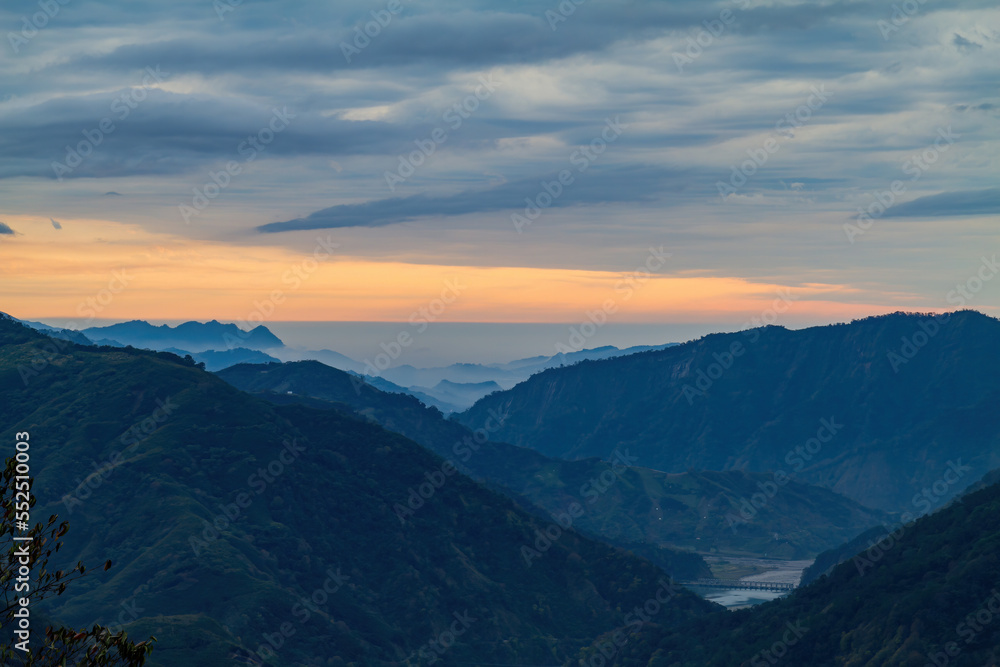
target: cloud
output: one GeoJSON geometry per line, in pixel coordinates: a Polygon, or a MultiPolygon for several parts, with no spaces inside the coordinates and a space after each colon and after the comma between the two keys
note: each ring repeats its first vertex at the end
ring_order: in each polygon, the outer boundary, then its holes
{"type": "MultiPolygon", "coordinates": [[[[601,52],[616,42],[650,38],[667,30],[683,30],[698,26],[718,14],[691,0],[667,3],[608,2],[591,4],[564,15],[567,20],[551,22],[548,16],[560,13],[549,0],[534,0],[513,8],[493,2],[450,7],[444,2],[430,3],[425,8],[410,3],[370,40],[358,35],[360,28],[373,19],[369,12],[330,12],[328,8],[310,6],[299,24],[284,20],[252,29],[236,29],[207,36],[187,31],[165,35],[159,39],[121,45],[109,51],[82,55],[72,63],[73,68],[124,71],[138,63],[159,63],[165,70],[210,75],[241,72],[257,76],[277,72],[345,72],[359,69],[395,67],[405,62],[407,68],[441,69],[492,66],[500,64],[539,63],[580,54],[601,52]],[[255,41],[253,49],[246,49],[247,33],[268,35],[255,41]],[[344,44],[358,50],[346,58],[344,44]]],[[[845,12],[840,5],[833,8],[791,8],[751,12],[757,29],[778,25],[802,25],[822,21],[828,14],[845,12]]],[[[240,14],[236,12],[226,22],[238,27],[240,14]]]]}
{"type": "Polygon", "coordinates": [[[255,156],[275,156],[383,154],[408,143],[416,130],[374,121],[347,121],[294,110],[284,106],[267,106],[218,97],[184,95],[153,89],[131,110],[119,102],[126,89],[114,93],[53,100],[6,115],[1,126],[8,130],[0,135],[0,178],[22,176],[80,178],[120,177],[147,174],[176,174],[214,166],[218,160],[246,160],[252,152],[255,156]],[[269,140],[259,151],[247,142],[262,132],[269,133],[269,140]],[[276,113],[288,120],[277,134],[268,129],[276,113]],[[53,168],[55,162],[73,168],[67,173],[53,168]]]}
{"type": "Polygon", "coordinates": [[[18,234],[13,229],[6,224],[0,221],[0,235],[10,235],[12,236],[18,234]]]}
{"type": "MultiPolygon", "coordinates": [[[[403,4],[404,8],[368,40],[360,28],[372,22],[371,3],[337,3],[336,7],[304,1],[294,8],[272,9],[266,2],[257,7],[242,6],[225,17],[226,30],[200,29],[188,24],[102,51],[88,49],[70,61],[52,62],[44,70],[127,71],[139,63],[158,63],[171,72],[217,76],[239,72],[255,78],[290,72],[340,73],[372,68],[385,69],[403,66],[413,75],[418,68],[434,72],[510,64],[539,64],[586,54],[599,54],[620,43],[650,40],[668,34],[695,36],[708,22],[718,24],[723,9],[732,17],[719,39],[740,35],[769,35],[792,31],[816,42],[807,31],[825,27],[827,43],[848,37],[858,46],[857,32],[841,25],[851,22],[870,27],[872,36],[877,36],[876,21],[884,16],[884,8],[873,3],[838,1],[820,3],[778,2],[764,4],[725,1],[714,5],[690,0],[639,2],[620,0],[568,5],[550,0],[528,0],[515,3],[486,2],[437,2],[403,4]],[[343,51],[345,43],[359,50],[348,59],[343,51]]],[[[129,14],[163,13],[152,6],[132,10],[129,14]]],[[[968,6],[988,5],[989,0],[967,0],[968,6]]],[[[193,5],[192,15],[205,19],[205,12],[193,5]]],[[[117,26],[134,22],[135,17],[121,17],[117,26]]],[[[939,10],[929,5],[920,9],[925,15],[939,10]]],[[[103,19],[111,27],[116,27],[113,16],[103,19]]]]}
{"type": "Polygon", "coordinates": [[[976,52],[982,50],[982,45],[972,41],[956,33],[953,36],[953,43],[961,52],[966,53],[976,52]]]}
{"type": "Polygon", "coordinates": [[[985,102],[975,105],[963,104],[959,104],[955,106],[956,111],[965,112],[970,110],[988,112],[998,109],[1000,106],[992,103],[985,102]]]}
{"type": "Polygon", "coordinates": [[[384,226],[432,216],[453,216],[506,210],[523,215],[528,208],[541,210],[588,204],[651,201],[652,193],[684,190],[685,172],[656,167],[624,167],[599,169],[591,166],[584,174],[567,169],[574,180],[567,185],[560,185],[557,173],[505,183],[491,189],[464,191],[453,195],[432,197],[423,194],[369,201],[361,204],[345,204],[322,209],[302,218],[262,225],[256,228],[258,232],[269,233],[313,229],[384,226]]]}
{"type": "Polygon", "coordinates": [[[50,218],[51,223],[54,229],[59,230],[63,229],[61,223],[52,218],[50,218]]]}
{"type": "Polygon", "coordinates": [[[1000,214],[1000,188],[947,192],[923,197],[891,207],[885,212],[884,217],[940,217],[1000,214]]]}
{"type": "MultiPolygon", "coordinates": [[[[943,193],[890,208],[886,216],[954,216],[948,227],[961,231],[967,214],[995,210],[989,196],[961,192],[997,184],[999,141],[995,129],[1000,100],[988,85],[1000,75],[1000,20],[995,0],[921,4],[919,13],[883,39],[878,22],[893,20],[892,2],[770,0],[562,2],[558,0],[410,0],[349,63],[342,50],[386,3],[358,0],[237,3],[221,22],[209,0],[87,0],[85,9],[71,3],[15,57],[0,58],[0,184],[6,183],[4,215],[15,222],[43,210],[75,222],[112,219],[199,240],[221,238],[300,249],[306,235],[273,232],[338,227],[358,257],[448,261],[462,266],[489,263],[616,267],[650,238],[669,234],[688,270],[791,273],[826,270],[834,281],[891,282],[898,292],[915,280],[931,285],[952,266],[939,254],[914,277],[913,249],[944,246],[953,258],[967,253],[970,235],[914,226],[905,258],[830,255],[825,221],[844,219],[860,195],[904,176],[901,165],[935,140],[938,128],[951,126],[960,139],[908,196],[943,193]],[[597,136],[604,118],[618,114],[631,126],[621,139],[551,205],[532,229],[531,245],[513,231],[511,221],[567,163],[569,153],[597,136]],[[437,127],[448,128],[447,140],[406,183],[390,193],[383,177],[437,127]],[[181,228],[178,210],[234,159],[243,169],[192,225],[181,228]],[[238,145],[285,105],[297,118],[251,163],[244,162],[238,145]],[[504,84],[457,127],[442,122],[442,112],[464,99],[491,73],[504,84]],[[52,165],[95,132],[106,116],[115,126],[72,173],[57,183],[52,165]],[[123,118],[110,105],[140,87],[146,66],[169,75],[123,118]],[[735,169],[749,174],[734,197],[720,203],[716,184],[744,179],[735,169]],[[776,122],[792,113],[806,120],[791,133],[776,135],[776,122]],[[815,85],[832,94],[821,108],[803,109],[815,85]],[[780,151],[763,154],[768,136],[780,136],[780,151]],[[722,9],[734,20],[719,27],[722,9]],[[679,69],[677,55],[693,59],[679,69]]],[[[18,25],[23,11],[0,8],[0,22],[18,25]]]]}

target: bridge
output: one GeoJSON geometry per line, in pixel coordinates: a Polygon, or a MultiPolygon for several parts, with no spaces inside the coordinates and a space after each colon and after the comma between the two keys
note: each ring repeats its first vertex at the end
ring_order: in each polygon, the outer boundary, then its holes
{"type": "Polygon", "coordinates": [[[780,582],[771,582],[740,579],[725,579],[704,578],[695,580],[678,582],[682,585],[731,589],[756,590],[763,590],[781,592],[790,591],[796,589],[796,584],[780,582]]]}

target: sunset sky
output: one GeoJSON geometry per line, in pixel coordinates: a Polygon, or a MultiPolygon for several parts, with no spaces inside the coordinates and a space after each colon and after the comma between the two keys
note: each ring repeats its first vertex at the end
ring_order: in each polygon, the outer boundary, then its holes
{"type": "MultiPolygon", "coordinates": [[[[33,32],[37,2],[8,3],[1,11],[0,91],[0,310],[25,319],[245,320],[254,311],[279,321],[403,321],[450,290],[457,291],[440,320],[455,322],[575,322],[610,302],[621,322],[745,323],[789,293],[788,323],[838,321],[896,310],[942,310],[959,305],[947,296],[996,254],[1000,205],[1000,11],[994,2],[703,2],[567,1],[297,2],[182,0],[170,3],[71,0],[33,32]]],[[[964,304],[995,315],[1000,285],[987,280],[964,304]]]]}

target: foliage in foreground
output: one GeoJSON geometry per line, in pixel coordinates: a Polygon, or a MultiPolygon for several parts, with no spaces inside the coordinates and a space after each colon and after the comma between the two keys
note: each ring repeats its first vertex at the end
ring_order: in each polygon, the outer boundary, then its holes
{"type": "MultiPolygon", "coordinates": [[[[8,458],[0,477],[4,534],[0,541],[3,546],[0,559],[0,657],[5,665],[46,666],[71,665],[139,667],[145,664],[155,638],[137,643],[130,641],[124,631],[114,634],[105,627],[95,625],[89,630],[47,626],[42,634],[33,627],[39,622],[35,610],[37,604],[47,597],[63,595],[69,583],[84,576],[87,568],[81,561],[68,573],[60,569],[52,572],[47,569],[50,557],[61,549],[63,536],[68,532],[69,522],[57,523],[58,515],[51,515],[45,524],[37,523],[21,536],[31,539],[15,541],[12,530],[18,513],[35,506],[35,497],[24,502],[25,486],[21,487],[21,500],[17,496],[17,474],[15,458],[8,458]],[[19,572],[25,562],[34,576],[34,583],[19,572]],[[27,600],[30,604],[22,605],[21,600],[27,600]],[[23,630],[26,620],[29,628],[23,630]]],[[[110,569],[112,561],[106,561],[104,571],[110,569]]]]}

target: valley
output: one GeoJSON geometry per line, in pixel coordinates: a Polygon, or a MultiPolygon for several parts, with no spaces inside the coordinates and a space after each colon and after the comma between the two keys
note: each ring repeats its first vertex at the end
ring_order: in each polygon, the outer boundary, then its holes
{"type": "MultiPolygon", "coordinates": [[[[802,445],[788,444],[776,470],[708,469],[667,472],[640,465],[649,445],[629,435],[601,457],[561,458],[502,440],[523,422],[515,395],[569,373],[604,373],[602,364],[657,364],[658,355],[684,355],[690,344],[554,369],[480,401],[469,412],[449,417],[406,392],[379,389],[358,376],[315,361],[240,363],[210,374],[195,359],[161,351],[59,342],[7,318],[0,320],[0,377],[20,382],[21,389],[0,391],[0,415],[14,431],[28,424],[39,437],[36,494],[45,500],[39,511],[66,514],[74,525],[66,540],[67,554],[105,554],[122,567],[61,601],[45,604],[45,613],[74,624],[113,614],[113,605],[141,594],[143,611],[126,621],[132,633],[160,636],[151,665],[211,665],[236,654],[260,665],[307,664],[320,646],[333,641],[344,664],[396,665],[458,614],[478,620],[461,629],[448,661],[472,660],[483,652],[528,664],[586,659],[601,636],[634,622],[625,611],[671,579],[670,623],[701,642],[761,624],[761,637],[779,608],[818,603],[833,578],[849,588],[888,585],[872,573],[900,570],[913,578],[912,559],[928,559],[936,525],[975,545],[989,544],[995,534],[958,516],[942,524],[937,515],[961,513],[968,502],[990,502],[997,489],[988,478],[966,497],[961,495],[972,474],[959,475],[900,514],[871,508],[834,490],[845,485],[835,479],[809,483],[810,470],[836,471],[824,457],[849,456],[858,448],[842,439],[851,421],[820,416],[802,445]],[[102,482],[84,494],[81,478],[67,485],[76,462],[88,456],[107,463],[95,466],[102,482]],[[317,584],[333,576],[338,582],[305,606],[317,584]],[[106,535],[97,527],[110,517],[116,527],[106,535]],[[888,532],[901,519],[917,526],[888,532]],[[288,507],[310,507],[308,514],[287,513],[288,507]],[[582,619],[569,611],[581,607],[592,610],[582,619]],[[405,590],[407,605],[390,602],[405,590]]],[[[668,647],[684,664],[730,664],[662,627],[642,621],[616,661],[668,647]]],[[[768,438],[794,444],[799,429],[778,424],[768,438]]],[[[991,558],[957,566],[971,577],[991,558]]],[[[733,655],[754,644],[732,638],[733,655]]],[[[863,333],[868,321],[837,332],[863,333]]],[[[614,408],[600,422],[606,431],[614,408]]]]}
{"type": "MultiPolygon", "coordinates": [[[[798,586],[804,570],[812,564],[814,560],[787,561],[783,560],[735,556],[721,556],[701,553],[714,578],[718,580],[728,581],[774,583],[798,586]]],[[[732,610],[742,609],[780,598],[788,592],[773,590],[765,590],[736,586],[728,588],[718,585],[709,586],[699,585],[695,582],[684,582],[684,586],[710,601],[732,610]]]]}

